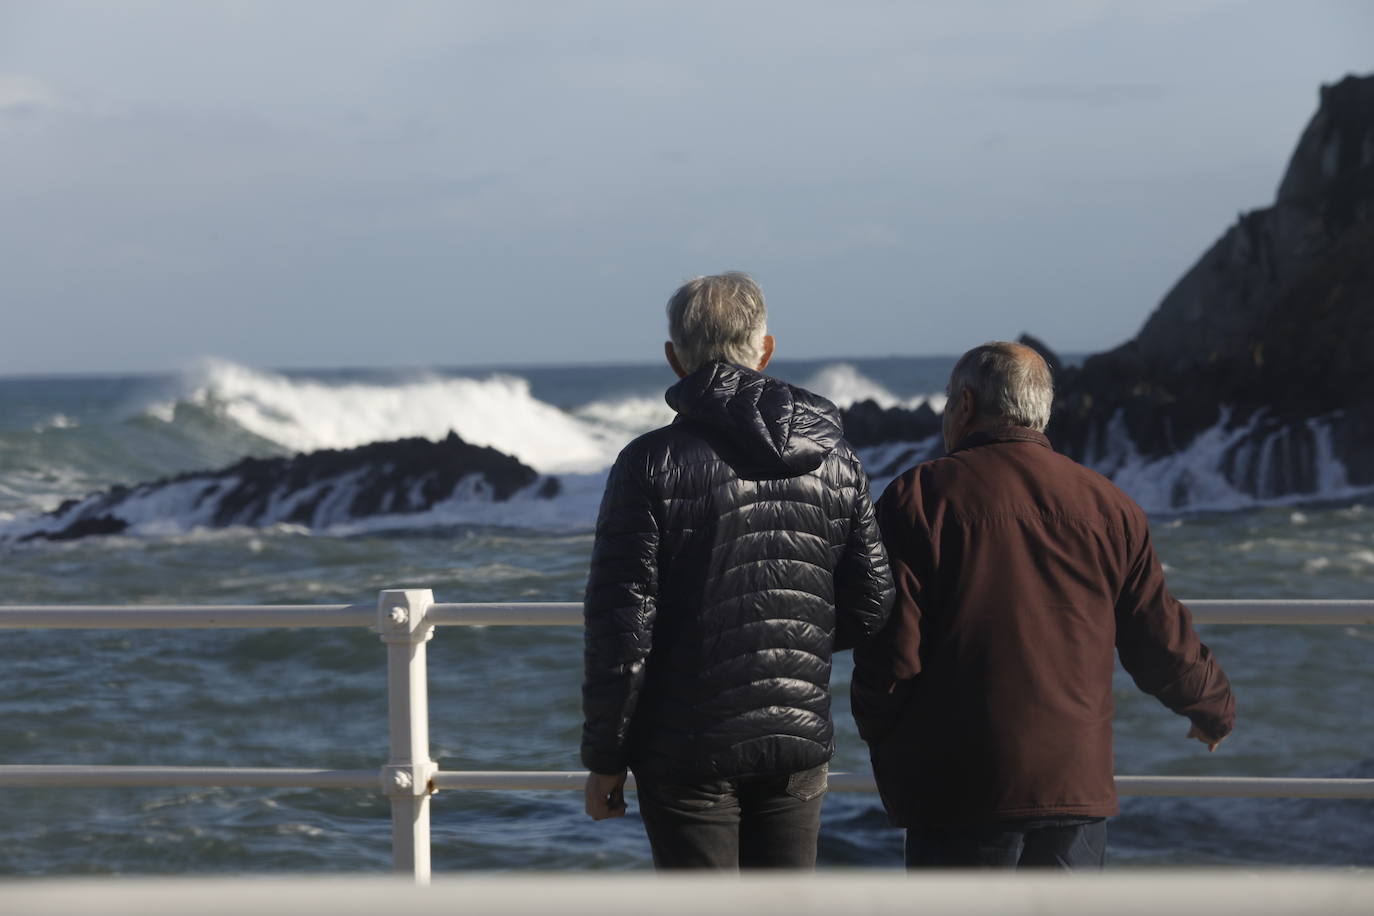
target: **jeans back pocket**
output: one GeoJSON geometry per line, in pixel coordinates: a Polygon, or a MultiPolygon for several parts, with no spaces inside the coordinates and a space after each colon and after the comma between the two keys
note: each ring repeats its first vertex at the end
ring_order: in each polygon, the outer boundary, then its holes
{"type": "Polygon", "coordinates": [[[828,763],[814,768],[795,772],[789,775],[786,788],[786,792],[793,797],[802,801],[809,801],[821,795],[827,790],[828,782],[828,763]]]}

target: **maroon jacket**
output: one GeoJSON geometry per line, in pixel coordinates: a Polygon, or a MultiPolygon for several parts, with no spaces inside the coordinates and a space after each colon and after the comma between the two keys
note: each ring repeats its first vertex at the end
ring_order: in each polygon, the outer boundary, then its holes
{"type": "Polygon", "coordinates": [[[1139,687],[1216,738],[1234,728],[1234,700],[1226,675],[1192,629],[1190,612],[1168,593],[1143,511],[1108,479],[1054,452],[1042,433],[1013,427],[972,434],[946,457],[916,466],[892,482],[878,503],[878,516],[897,588],[897,602],[884,634],[856,651],[851,701],[861,734],[869,743],[879,790],[894,825],[948,825],[1024,817],[1113,815],[1119,810],[1112,772],[1113,650],[1139,687]]]}

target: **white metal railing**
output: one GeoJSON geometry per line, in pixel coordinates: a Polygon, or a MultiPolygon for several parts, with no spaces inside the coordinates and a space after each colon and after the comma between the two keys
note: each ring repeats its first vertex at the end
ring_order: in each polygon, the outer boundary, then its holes
{"type": "MultiPolygon", "coordinates": [[[[0,765],[0,787],[120,787],[137,786],[377,788],[391,799],[394,868],[411,874],[419,884],[430,879],[429,798],[438,789],[481,790],[580,790],[585,774],[579,771],[441,771],[429,756],[426,645],[436,626],[581,626],[581,605],[574,603],[434,603],[431,590],[382,590],[377,605],[175,606],[78,605],[0,605],[0,629],[67,628],[285,628],[374,626],[387,646],[390,758],[379,770],[69,765],[0,765]]],[[[1330,779],[1163,776],[1117,776],[1120,794],[1145,796],[1278,797],[1374,799],[1374,779],[1330,779]]],[[[1202,600],[1189,602],[1197,623],[1285,625],[1374,625],[1374,600],[1202,600]]],[[[875,790],[871,776],[834,773],[829,788],[842,792],[875,790]]]]}

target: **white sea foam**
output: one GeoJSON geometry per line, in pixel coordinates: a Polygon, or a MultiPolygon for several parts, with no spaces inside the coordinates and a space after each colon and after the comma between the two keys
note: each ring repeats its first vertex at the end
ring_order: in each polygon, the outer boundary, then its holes
{"type": "MultiPolygon", "coordinates": [[[[441,440],[452,430],[469,443],[492,446],[544,472],[587,472],[609,466],[625,439],[620,430],[599,421],[595,413],[581,419],[533,397],[526,379],[497,373],[483,378],[424,376],[397,384],[357,383],[332,384],[316,380],[296,379],[220,361],[208,364],[185,400],[217,413],[252,433],[297,451],[355,447],[372,442],[414,437],[441,440]]],[[[148,415],[171,420],[176,405],[163,402],[145,408],[148,415]]]]}
{"type": "Polygon", "coordinates": [[[74,469],[54,466],[38,470],[22,468],[0,472],[0,507],[11,513],[46,512],[55,508],[64,500],[91,492],[102,487],[104,483],[74,469]]]}
{"type": "Polygon", "coordinates": [[[76,428],[80,425],[78,421],[62,413],[57,413],[34,425],[34,432],[45,432],[52,429],[72,429],[76,428]]]}
{"type": "Polygon", "coordinates": [[[900,397],[881,384],[865,376],[849,363],[835,363],[824,367],[802,383],[803,387],[822,395],[843,409],[864,400],[871,400],[883,408],[899,407],[914,408],[928,402],[936,412],[942,411],[946,398],[941,392],[905,398],[900,397]]]}
{"type": "Polygon", "coordinates": [[[174,422],[177,404],[176,400],[166,400],[151,403],[143,406],[139,412],[146,416],[169,424],[174,422]]]}
{"type": "Polygon", "coordinates": [[[671,422],[675,415],[662,396],[653,398],[643,397],[630,397],[618,399],[596,401],[575,409],[575,417],[595,427],[608,431],[614,430],[624,434],[626,441],[648,431],[671,422]]]}
{"type": "Polygon", "coordinates": [[[607,475],[607,469],[592,473],[559,475],[560,491],[556,498],[548,499],[537,496],[538,483],[514,494],[506,501],[495,501],[460,485],[453,495],[424,512],[399,515],[382,515],[336,523],[329,526],[326,533],[340,536],[380,530],[437,527],[456,525],[483,525],[522,528],[546,531],[571,531],[591,528],[595,523],[607,475]]]}
{"type": "MultiPolygon", "coordinates": [[[[1135,449],[1119,412],[1107,426],[1106,445],[1086,463],[1110,477],[1149,512],[1167,512],[1209,510],[1226,511],[1264,505],[1283,506],[1318,500],[1352,499],[1370,494],[1374,488],[1350,486],[1344,465],[1335,456],[1331,441],[1333,416],[1306,420],[1314,441],[1315,488],[1310,492],[1277,493],[1268,478],[1275,456],[1291,433],[1285,426],[1259,438],[1266,418],[1261,411],[1247,423],[1229,428],[1230,410],[1224,408],[1218,423],[1195,438],[1185,449],[1160,459],[1146,459],[1135,449]],[[1236,478],[1254,468],[1260,493],[1254,495],[1235,486],[1224,471],[1224,456],[1236,448],[1236,478]]],[[[1306,516],[1296,511],[1290,519],[1293,524],[1303,524],[1306,516]]]]}
{"type": "MultiPolygon", "coordinates": [[[[607,468],[628,439],[671,420],[671,411],[659,397],[628,396],[603,398],[568,412],[534,398],[526,380],[505,374],[479,378],[426,376],[389,384],[376,382],[331,383],[283,376],[219,362],[209,365],[179,401],[150,406],[144,413],[174,417],[178,403],[208,410],[257,435],[298,451],[345,447],[414,435],[439,440],[452,429],[469,442],[491,445],[561,479],[562,491],[554,499],[539,498],[536,485],[503,502],[494,501],[480,477],[468,477],[448,498],[422,513],[392,513],[359,520],[348,514],[357,481],[339,477],[279,495],[251,519],[229,519],[230,524],[271,524],[290,518],[302,506],[310,506],[310,529],[331,532],[457,524],[485,524],[554,529],[586,528],[594,522],[607,468]]],[[[1372,488],[1352,488],[1331,444],[1331,417],[1311,420],[1307,448],[1316,467],[1315,492],[1279,496],[1264,489],[1272,486],[1266,469],[1291,454],[1296,444],[1280,440],[1291,431],[1266,434],[1262,415],[1232,429],[1226,416],[1177,454],[1149,461],[1134,448],[1120,416],[1114,418],[1089,464],[1108,475],[1152,513],[1228,509],[1365,496],[1372,488]],[[1261,492],[1257,498],[1232,484],[1253,469],[1261,492]],[[1232,452],[1235,470],[1228,477],[1222,462],[1232,452]]],[[[170,537],[213,525],[217,498],[205,496],[206,481],[200,478],[153,487],[138,486],[114,511],[136,534],[170,537]]],[[[13,471],[0,478],[0,532],[11,536],[61,529],[76,516],[70,512],[61,520],[26,515],[34,510],[51,509],[59,495],[95,490],[85,481],[36,480],[13,471]]],[[[902,398],[843,362],[826,366],[803,384],[845,405],[868,397],[883,406],[913,406],[928,398],[902,398]]],[[[934,439],[919,443],[889,443],[862,451],[877,495],[890,477],[930,452],[934,439]]]]}
{"type": "MultiPolygon", "coordinates": [[[[263,506],[252,508],[249,514],[227,519],[227,530],[239,532],[271,530],[344,535],[367,531],[469,524],[506,526],[545,530],[572,530],[589,528],[594,524],[607,472],[605,468],[592,473],[559,475],[559,495],[550,499],[539,494],[548,481],[544,477],[502,501],[496,500],[487,481],[478,473],[461,477],[448,496],[421,512],[386,514],[357,518],[349,510],[369,469],[362,468],[313,482],[299,489],[273,491],[263,506]],[[291,522],[307,506],[304,526],[291,522]]],[[[59,517],[30,515],[0,520],[0,539],[15,540],[33,534],[60,532],[77,519],[111,515],[127,523],[126,535],[174,540],[212,535],[221,498],[240,484],[237,478],[192,478],[155,485],[139,485],[112,505],[101,495],[92,496],[59,517]]],[[[414,482],[417,491],[426,484],[425,477],[414,482]]]]}
{"type": "MultiPolygon", "coordinates": [[[[1283,427],[1261,438],[1257,436],[1266,419],[1259,413],[1247,423],[1229,429],[1230,411],[1224,409],[1218,423],[1198,436],[1183,450],[1155,460],[1144,457],[1136,448],[1119,413],[1107,424],[1103,445],[1087,456],[1084,463],[1110,478],[1148,512],[1169,514],[1185,511],[1228,511],[1260,506],[1288,506],[1320,500],[1346,500],[1374,495],[1374,487],[1350,486],[1346,470],[1334,453],[1331,441],[1333,417],[1319,417],[1306,421],[1313,434],[1313,460],[1316,470],[1315,490],[1277,494],[1266,476],[1284,437],[1292,434],[1283,427]],[[1240,478],[1255,464],[1261,491],[1256,496],[1235,486],[1224,470],[1225,455],[1236,448],[1236,478],[1240,478]]],[[[890,476],[903,470],[897,466],[929,452],[935,441],[929,439],[922,443],[890,443],[861,450],[861,457],[872,475],[875,494],[889,482],[890,476]]],[[[1295,511],[1289,519],[1295,525],[1302,524],[1307,516],[1295,511]]]]}
{"type": "MultiPolygon", "coordinates": [[[[466,441],[499,449],[546,473],[587,473],[608,467],[627,440],[672,420],[672,411],[660,397],[631,396],[598,400],[568,412],[533,397],[527,380],[510,374],[494,374],[479,378],[426,375],[397,383],[357,382],[336,383],[290,377],[217,360],[209,362],[191,379],[188,393],[180,399],[146,405],[141,413],[166,422],[175,422],[177,403],[190,403],[219,415],[251,433],[296,451],[354,447],[372,442],[416,436],[438,441],[453,430],[466,441]]],[[[869,398],[884,407],[914,407],[928,400],[936,410],[943,408],[943,396],[935,394],[901,398],[844,362],[827,366],[803,384],[844,407],[869,398]]]]}

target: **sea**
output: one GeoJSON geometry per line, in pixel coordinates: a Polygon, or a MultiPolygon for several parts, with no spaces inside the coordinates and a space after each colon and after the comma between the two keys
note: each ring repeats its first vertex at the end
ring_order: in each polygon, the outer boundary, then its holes
{"type": "MultiPolygon", "coordinates": [[[[398,370],[272,371],[209,360],[182,374],[0,378],[0,603],[372,603],[388,587],[431,588],[439,601],[578,601],[581,597],[605,471],[626,441],[672,417],[661,395],[674,378],[660,365],[398,370]],[[175,514],[147,518],[123,534],[62,542],[18,541],[39,513],[96,490],[231,464],[244,456],[273,456],[415,436],[439,439],[449,433],[503,450],[563,483],[556,500],[456,498],[421,516],[351,520],[321,528],[282,525],[206,530],[175,514]]],[[[385,648],[368,629],[0,632],[0,763],[374,768],[387,758],[385,648]]],[[[376,793],[355,790],[149,789],[0,789],[0,875],[385,872],[390,866],[389,804],[376,793]]],[[[1188,726],[1117,673],[1117,772],[1124,774],[1374,777],[1374,627],[1202,626],[1200,630],[1231,676],[1238,699],[1238,728],[1214,754],[1185,737],[1188,726]]],[[[1219,437],[1201,437],[1189,451],[1163,462],[1128,461],[1109,470],[1148,511],[1173,592],[1183,598],[1374,598],[1374,494],[1351,490],[1333,467],[1325,490],[1305,501],[1258,500],[1228,488],[1217,470],[1219,437]],[[1169,505],[1172,479],[1184,472],[1210,482],[1205,501],[1180,510],[1169,505]]],[[[429,643],[432,754],[444,769],[578,769],[581,638],[576,628],[448,628],[429,643]]],[[[1109,867],[1374,865],[1374,802],[1368,801],[1128,798],[1109,828],[1109,867]]],[[[634,807],[625,819],[594,823],[583,814],[580,792],[443,792],[432,803],[434,871],[646,869],[651,859],[634,807]]],[[[940,405],[953,357],[779,361],[770,371],[845,405],[870,398],[885,406],[940,405]]],[[[902,834],[888,826],[874,795],[835,793],[824,804],[821,865],[899,868],[902,834]]],[[[865,771],[868,761],[847,709],[848,658],[840,655],[835,666],[836,770],[865,771]]],[[[865,452],[870,468],[890,462],[891,447],[865,452]]]]}

